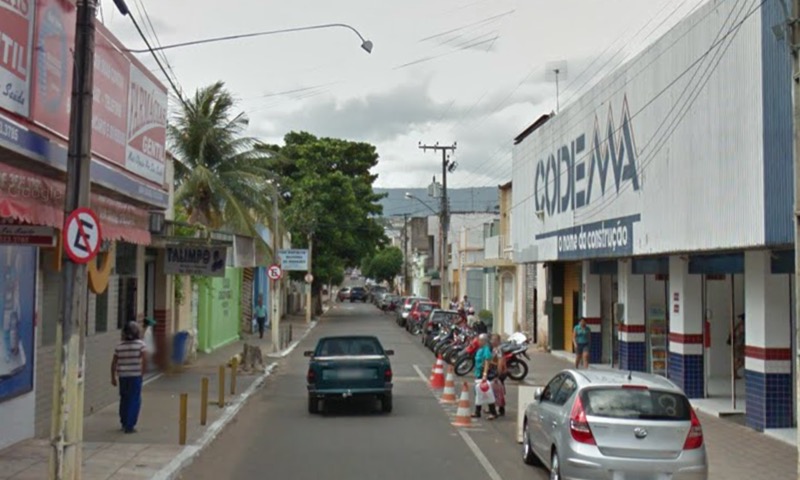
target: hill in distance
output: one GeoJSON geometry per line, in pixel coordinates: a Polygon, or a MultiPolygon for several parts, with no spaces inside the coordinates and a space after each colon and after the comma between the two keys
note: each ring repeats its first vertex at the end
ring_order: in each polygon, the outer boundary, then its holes
{"type": "MultiPolygon", "coordinates": [[[[427,188],[400,188],[394,189],[374,188],[375,192],[380,194],[387,193],[387,197],[380,201],[383,207],[383,217],[401,216],[405,214],[413,216],[424,216],[439,213],[440,199],[429,197],[427,188]],[[427,208],[417,200],[405,198],[406,192],[411,193],[431,208],[427,208]]],[[[499,193],[497,187],[478,187],[474,188],[448,189],[448,194],[451,213],[496,212],[499,208],[499,193]]]]}

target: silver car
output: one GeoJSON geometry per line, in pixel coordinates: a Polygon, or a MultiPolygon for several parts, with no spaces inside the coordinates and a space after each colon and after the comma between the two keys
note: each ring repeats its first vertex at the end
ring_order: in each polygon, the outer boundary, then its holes
{"type": "Polygon", "coordinates": [[[663,377],[650,374],[607,369],[563,370],[544,387],[536,390],[534,402],[526,407],[523,428],[523,458],[526,463],[548,467],[551,480],[706,480],[708,469],[702,427],[685,394],[673,383],[663,377]]]}

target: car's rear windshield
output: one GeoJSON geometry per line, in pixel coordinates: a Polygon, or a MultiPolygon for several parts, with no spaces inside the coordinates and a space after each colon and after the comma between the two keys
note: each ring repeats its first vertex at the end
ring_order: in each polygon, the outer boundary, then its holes
{"type": "Polygon", "coordinates": [[[678,393],[640,388],[630,388],[614,387],[612,388],[597,388],[587,389],[582,392],[581,399],[587,415],[610,418],[679,421],[687,421],[691,419],[689,402],[684,395],[678,393]]]}
{"type": "Polygon", "coordinates": [[[434,309],[434,305],[432,304],[420,304],[419,309],[419,310],[424,311],[430,311],[434,309]]]}
{"type": "Polygon", "coordinates": [[[352,292],[358,292],[360,293],[365,291],[364,289],[359,287],[356,287],[352,289],[352,292]]]}
{"type": "Polygon", "coordinates": [[[442,322],[458,322],[461,318],[459,314],[455,312],[437,312],[433,314],[432,321],[437,322],[441,321],[442,322]]]}
{"type": "Polygon", "coordinates": [[[316,353],[317,356],[347,356],[370,355],[382,355],[384,352],[379,342],[375,338],[357,337],[352,338],[334,338],[321,340],[316,353]]]}

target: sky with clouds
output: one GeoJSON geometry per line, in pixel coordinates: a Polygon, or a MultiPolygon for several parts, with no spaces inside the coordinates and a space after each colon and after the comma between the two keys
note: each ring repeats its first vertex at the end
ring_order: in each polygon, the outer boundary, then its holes
{"type": "MultiPolygon", "coordinates": [[[[510,180],[512,139],[542,114],[556,110],[556,85],[552,70],[559,67],[559,101],[562,108],[610,70],[617,67],[678,22],[705,0],[405,0],[399,3],[382,0],[230,0],[226,2],[206,0],[126,0],[132,13],[154,43],[169,44],[212,37],[332,23],[350,24],[375,44],[372,54],[365,53],[356,34],[344,28],[323,29],[216,43],[163,51],[171,72],[182,90],[187,93],[222,79],[239,100],[239,107],[250,117],[250,134],[270,143],[280,143],[284,134],[296,129],[376,144],[380,156],[377,187],[425,187],[441,169],[440,156],[419,150],[418,143],[458,144],[454,157],[459,169],[447,178],[450,187],[495,186],[510,180]]],[[[112,0],[102,0],[102,22],[131,49],[145,46],[129,20],[118,13],[112,0]]],[[[151,55],[139,54],[140,59],[155,72],[159,70],[151,55]]]]}

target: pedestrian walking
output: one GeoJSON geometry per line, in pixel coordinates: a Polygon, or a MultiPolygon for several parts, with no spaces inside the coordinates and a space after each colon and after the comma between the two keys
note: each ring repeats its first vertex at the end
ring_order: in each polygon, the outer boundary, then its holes
{"type": "Polygon", "coordinates": [[[491,365],[492,353],[489,343],[489,338],[487,334],[482,334],[478,336],[479,348],[475,355],[475,373],[476,377],[475,386],[475,411],[472,418],[480,418],[482,409],[484,406],[488,407],[490,414],[486,419],[493,420],[497,418],[497,413],[495,405],[495,396],[488,378],[491,365]]]}
{"type": "Polygon", "coordinates": [[[505,360],[501,345],[502,342],[499,334],[492,334],[490,341],[490,345],[492,349],[492,366],[490,372],[489,378],[492,384],[492,388],[495,395],[498,412],[498,416],[505,416],[506,396],[505,380],[507,376],[505,360]]]}
{"type": "Polygon", "coordinates": [[[573,336],[573,344],[575,351],[575,367],[579,369],[582,362],[584,368],[588,368],[589,364],[591,330],[586,323],[585,318],[581,318],[579,324],[574,327],[573,336]]]}
{"type": "Polygon", "coordinates": [[[146,345],[141,339],[140,328],[136,322],[128,322],[122,330],[122,340],[116,347],[111,366],[111,384],[119,389],[120,400],[119,405],[119,413],[120,421],[123,431],[128,434],[136,432],[135,427],[137,423],[141,405],[142,376],[147,366],[147,360],[145,352],[146,345]]]}
{"type": "Polygon", "coordinates": [[[267,325],[267,314],[268,314],[266,306],[264,306],[263,301],[263,295],[259,295],[258,298],[256,307],[254,309],[254,314],[256,321],[258,329],[260,339],[263,339],[264,330],[267,325]]]}

